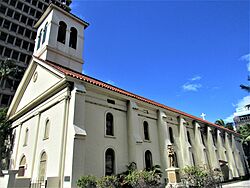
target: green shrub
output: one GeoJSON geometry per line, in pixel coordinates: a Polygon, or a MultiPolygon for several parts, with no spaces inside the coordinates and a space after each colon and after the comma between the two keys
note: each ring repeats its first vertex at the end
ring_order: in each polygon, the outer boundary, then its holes
{"type": "Polygon", "coordinates": [[[100,188],[115,188],[119,187],[119,182],[117,177],[115,176],[105,176],[101,177],[100,179],[98,179],[97,183],[97,187],[100,188]]]}
{"type": "Polygon", "coordinates": [[[134,188],[141,187],[158,187],[160,184],[160,176],[153,171],[148,171],[142,170],[144,171],[133,170],[135,171],[132,171],[124,178],[123,185],[127,185],[134,188]]]}
{"type": "Polygon", "coordinates": [[[136,168],[136,163],[131,163],[131,164],[127,166],[128,170],[122,173],[115,176],[106,176],[99,178],[98,178],[94,176],[82,176],[77,182],[77,186],[80,188],[87,188],[91,187],[96,188],[155,188],[160,186],[161,184],[161,179],[162,173],[159,165],[154,166],[150,171],[143,170],[139,171],[136,168]]]}
{"type": "Polygon", "coordinates": [[[79,179],[77,181],[77,186],[80,188],[85,188],[96,187],[97,185],[97,179],[96,177],[91,175],[86,175],[88,176],[83,176],[79,179]]]}
{"type": "Polygon", "coordinates": [[[181,170],[181,178],[184,180],[185,184],[188,184],[188,186],[193,187],[216,187],[220,181],[222,176],[221,172],[217,169],[213,170],[208,169],[204,167],[198,166],[187,166],[182,169],[181,170]]]}

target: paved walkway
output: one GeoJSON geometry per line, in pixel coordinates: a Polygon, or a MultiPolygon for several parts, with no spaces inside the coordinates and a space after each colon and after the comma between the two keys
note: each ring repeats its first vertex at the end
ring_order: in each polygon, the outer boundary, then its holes
{"type": "Polygon", "coordinates": [[[240,181],[228,183],[223,185],[222,187],[225,188],[250,188],[250,180],[246,180],[244,181],[240,181]]]}

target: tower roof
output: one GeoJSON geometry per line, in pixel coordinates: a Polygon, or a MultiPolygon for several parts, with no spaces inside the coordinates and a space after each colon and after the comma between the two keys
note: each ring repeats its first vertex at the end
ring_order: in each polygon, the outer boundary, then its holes
{"type": "Polygon", "coordinates": [[[34,28],[38,28],[43,21],[53,9],[55,9],[65,14],[78,22],[83,25],[84,25],[84,29],[86,29],[89,25],[90,24],[86,22],[80,18],[69,12],[68,12],[57,6],[52,3],[51,3],[44,13],[39,19],[37,22],[34,26],[34,28]]]}

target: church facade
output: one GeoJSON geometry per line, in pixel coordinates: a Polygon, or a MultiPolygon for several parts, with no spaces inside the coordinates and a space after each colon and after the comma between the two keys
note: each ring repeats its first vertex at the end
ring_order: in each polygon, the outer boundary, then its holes
{"type": "Polygon", "coordinates": [[[222,169],[225,180],[245,176],[248,169],[241,143],[240,135],[232,131],[186,113],[169,107],[82,74],[82,55],[84,39],[84,29],[88,26],[86,22],[67,12],[51,4],[40,19],[36,25],[38,31],[34,53],[30,64],[18,88],[8,112],[8,118],[13,122],[12,126],[14,138],[11,159],[10,170],[16,170],[15,181],[17,181],[13,187],[25,187],[28,182],[34,183],[38,180],[45,182],[47,187],[76,187],[76,180],[83,175],[90,175],[102,176],[121,173],[125,171],[128,164],[132,162],[136,163],[138,169],[149,169],[154,165],[160,165],[163,172],[170,166],[167,154],[168,146],[173,146],[175,154],[175,160],[177,167],[181,168],[187,165],[204,165],[210,169],[222,169]]]}

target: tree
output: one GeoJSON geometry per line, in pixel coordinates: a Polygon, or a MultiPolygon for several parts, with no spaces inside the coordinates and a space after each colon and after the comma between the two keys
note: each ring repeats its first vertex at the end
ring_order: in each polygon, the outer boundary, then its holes
{"type": "Polygon", "coordinates": [[[228,123],[226,123],[225,127],[230,130],[234,130],[234,127],[232,122],[228,123]]]}
{"type": "Polygon", "coordinates": [[[245,143],[250,142],[250,124],[244,124],[246,125],[242,125],[237,128],[237,132],[240,133],[242,138],[244,144],[245,143]]]}
{"type": "Polygon", "coordinates": [[[225,122],[221,119],[219,119],[215,121],[215,124],[221,126],[225,127],[225,122]]]}
{"type": "Polygon", "coordinates": [[[250,166],[250,124],[244,124],[246,125],[242,125],[237,128],[237,132],[241,134],[241,136],[243,143],[243,147],[245,154],[247,158],[248,163],[250,166]]]}
{"type": "Polygon", "coordinates": [[[8,160],[11,148],[10,147],[10,139],[11,131],[10,127],[11,123],[7,121],[6,116],[7,112],[7,108],[0,108],[0,172],[1,174],[1,169],[6,169],[8,165],[8,160]]]}
{"type": "Polygon", "coordinates": [[[8,58],[5,60],[0,62],[0,83],[3,83],[4,80],[7,80],[12,82],[11,84],[13,87],[14,83],[14,80],[20,80],[22,77],[24,72],[24,68],[22,68],[15,64],[14,61],[9,58],[8,58]]]}

